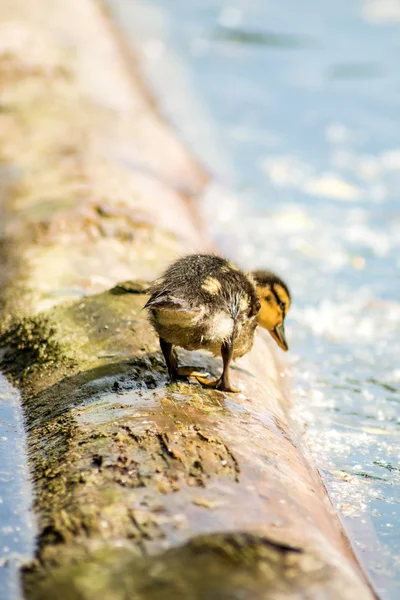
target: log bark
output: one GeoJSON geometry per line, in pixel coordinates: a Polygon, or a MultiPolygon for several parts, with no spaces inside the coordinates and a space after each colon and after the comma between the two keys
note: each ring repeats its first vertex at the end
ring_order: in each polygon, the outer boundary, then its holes
{"type": "MultiPolygon", "coordinates": [[[[240,361],[233,372],[233,382],[242,386],[243,394],[233,395],[205,389],[195,382],[169,385],[157,341],[143,313],[145,284],[179,254],[208,247],[193,200],[205,186],[206,176],[155,111],[138,78],[131,78],[104,15],[91,0],[32,0],[28,3],[4,0],[0,8],[0,121],[4,233],[1,245],[1,367],[22,390],[39,530],[37,560],[23,571],[26,598],[37,600],[114,599],[328,599],[370,599],[375,597],[358,566],[317,472],[289,422],[290,397],[281,368],[268,342],[259,334],[252,353],[240,361]]],[[[181,362],[205,366],[215,375],[221,363],[199,353],[180,353],[181,362]]]]}

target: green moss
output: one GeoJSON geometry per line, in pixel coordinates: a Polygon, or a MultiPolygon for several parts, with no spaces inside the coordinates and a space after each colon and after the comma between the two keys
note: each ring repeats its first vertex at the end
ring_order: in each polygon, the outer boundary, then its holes
{"type": "Polygon", "coordinates": [[[120,363],[139,353],[132,361],[131,366],[149,370],[148,377],[154,377],[157,370],[163,369],[161,358],[151,355],[158,347],[155,337],[148,326],[144,313],[140,314],[146,298],[141,294],[120,294],[105,292],[97,295],[82,298],[74,302],[63,304],[32,317],[14,318],[9,326],[0,338],[0,346],[4,349],[0,363],[3,370],[23,385],[26,390],[36,392],[54,385],[68,375],[84,371],[95,381],[101,374],[98,370],[90,376],[91,369],[110,369],[110,365],[120,363]]]}
{"type": "Polygon", "coordinates": [[[0,338],[0,347],[6,347],[1,363],[3,369],[15,378],[22,380],[34,369],[43,370],[49,367],[59,368],[60,364],[72,361],[72,357],[68,356],[68,350],[57,334],[57,325],[48,315],[39,315],[35,317],[27,317],[13,323],[9,328],[0,338]]]}
{"type": "Polygon", "coordinates": [[[156,337],[148,326],[146,313],[142,309],[146,299],[140,283],[119,286],[113,290],[55,307],[37,316],[14,321],[0,340],[4,348],[3,365],[13,377],[21,382],[24,392],[24,408],[27,426],[30,432],[30,451],[33,461],[37,508],[40,515],[39,556],[45,564],[57,562],[60,548],[77,542],[85,549],[91,538],[110,539],[121,536],[128,540],[132,549],[141,549],[145,540],[162,540],[165,534],[156,517],[130,508],[137,493],[148,494],[154,498],[174,493],[185,486],[204,488],[213,475],[235,483],[239,476],[238,463],[225,443],[201,431],[201,416],[213,409],[222,410],[221,405],[209,401],[208,394],[198,386],[184,384],[165,387],[167,375],[156,337]],[[152,409],[157,423],[151,428],[137,433],[134,420],[146,418],[152,409]],[[177,440],[167,432],[172,428],[181,432],[177,440]]]}
{"type": "Polygon", "coordinates": [[[282,544],[278,544],[262,535],[254,534],[227,533],[196,537],[191,541],[179,547],[170,549],[154,557],[139,558],[135,552],[105,546],[77,564],[57,568],[49,572],[36,568],[35,578],[30,571],[25,576],[27,597],[31,600],[92,600],[100,594],[107,599],[144,600],[200,600],[217,599],[270,600],[297,597],[319,598],[322,591],[319,585],[327,586],[335,574],[334,569],[326,569],[316,556],[282,544]]]}

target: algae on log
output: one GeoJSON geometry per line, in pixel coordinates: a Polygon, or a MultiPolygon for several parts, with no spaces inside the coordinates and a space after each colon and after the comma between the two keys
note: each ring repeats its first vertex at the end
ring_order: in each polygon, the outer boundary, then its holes
{"type": "MultiPolygon", "coordinates": [[[[1,317],[0,366],[21,389],[35,490],[35,507],[39,528],[37,560],[23,571],[26,596],[33,599],[92,600],[101,594],[105,599],[210,598],[333,598],[373,597],[355,561],[318,476],[296,441],[287,414],[289,404],[273,354],[260,333],[251,354],[243,358],[233,372],[234,382],[243,385],[243,394],[233,395],[204,389],[196,382],[168,385],[165,366],[156,340],[141,309],[145,301],[141,280],[150,280],[176,255],[205,247],[191,199],[202,190],[206,178],[159,117],[137,80],[130,79],[106,20],[92,0],[32,0],[28,3],[5,0],[0,4],[0,127],[1,185],[4,231],[0,246],[1,317]],[[133,279],[132,284],[115,286],[122,279],[133,279]]],[[[221,363],[202,354],[181,352],[181,360],[217,372],[221,363]]]]}
{"type": "MultiPolygon", "coordinates": [[[[24,573],[28,598],[95,598],[100,591],[108,598],[235,598],[240,591],[242,598],[354,598],[355,593],[373,597],[358,578],[335,517],[321,493],[321,485],[293,441],[277,383],[277,373],[261,337],[256,342],[255,355],[243,359],[233,373],[246,392],[238,396],[204,389],[197,383],[167,385],[166,370],[155,338],[141,309],[146,299],[142,293],[123,293],[124,285],[105,293],[84,298],[15,324],[2,338],[3,353],[2,368],[23,385],[25,413],[36,492],[35,507],[39,521],[38,561],[24,573]]],[[[198,353],[181,353],[182,361],[205,365],[214,374],[220,367],[218,361],[198,353]]]]}

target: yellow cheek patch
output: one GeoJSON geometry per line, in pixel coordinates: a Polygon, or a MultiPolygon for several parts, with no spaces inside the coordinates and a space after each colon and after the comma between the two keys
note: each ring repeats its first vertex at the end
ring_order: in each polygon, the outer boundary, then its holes
{"type": "Polygon", "coordinates": [[[207,277],[201,287],[202,289],[211,295],[215,295],[219,294],[222,290],[222,287],[220,282],[216,278],[212,277],[207,277]]]}
{"type": "Polygon", "coordinates": [[[271,330],[275,327],[282,322],[282,313],[278,309],[276,305],[272,306],[265,302],[261,302],[261,308],[257,316],[258,323],[268,330],[271,330]]]}
{"type": "Polygon", "coordinates": [[[261,304],[260,310],[257,316],[258,323],[267,330],[271,330],[273,329],[282,322],[282,312],[278,306],[275,297],[272,293],[270,287],[268,286],[256,286],[256,290],[261,304]]]}

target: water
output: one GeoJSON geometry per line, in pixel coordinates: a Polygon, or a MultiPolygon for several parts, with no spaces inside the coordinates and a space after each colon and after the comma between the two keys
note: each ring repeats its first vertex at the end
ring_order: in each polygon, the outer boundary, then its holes
{"type": "Polygon", "coordinates": [[[22,563],[27,561],[33,556],[34,544],[34,534],[33,519],[30,512],[31,498],[31,488],[27,463],[25,444],[25,437],[19,396],[17,392],[0,373],[0,523],[0,600],[18,600],[21,596],[19,581],[19,568],[22,563]]]}
{"type": "Polygon", "coordinates": [[[400,234],[400,136],[398,124],[400,113],[400,3],[396,0],[340,0],[332,2],[284,0],[277,2],[258,0],[191,0],[149,1],[109,0],[115,16],[139,50],[146,76],[151,80],[164,112],[218,182],[211,187],[202,204],[213,234],[223,249],[247,267],[271,266],[289,282],[294,300],[286,328],[291,347],[289,358],[296,402],[295,414],[332,496],[361,561],[383,599],[400,598],[400,304],[399,300],[400,234]]]}

